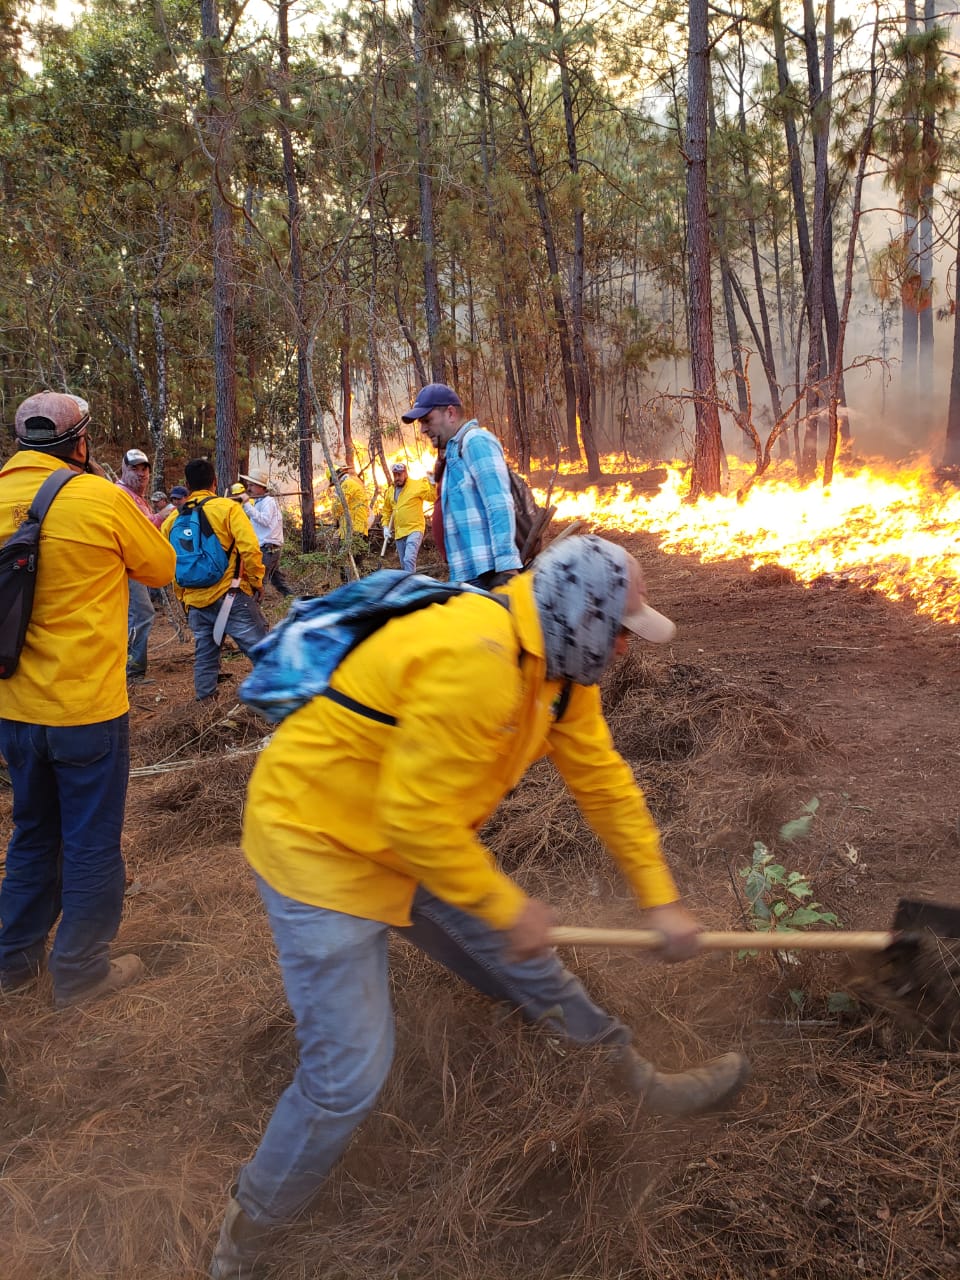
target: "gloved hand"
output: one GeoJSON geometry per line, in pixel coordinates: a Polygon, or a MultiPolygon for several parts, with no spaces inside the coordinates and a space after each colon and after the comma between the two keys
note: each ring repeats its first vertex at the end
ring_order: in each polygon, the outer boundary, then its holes
{"type": "Polygon", "coordinates": [[[263,588],[257,588],[252,590],[252,599],[258,604],[262,603],[263,595],[263,588]]]}

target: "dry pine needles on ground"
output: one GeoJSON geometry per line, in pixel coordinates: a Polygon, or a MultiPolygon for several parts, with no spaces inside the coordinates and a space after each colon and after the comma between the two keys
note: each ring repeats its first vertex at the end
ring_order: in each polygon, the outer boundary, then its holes
{"type": "MultiPolygon", "coordinates": [[[[954,1055],[918,1050],[878,1018],[827,1016],[827,996],[844,982],[837,963],[820,958],[782,972],[773,960],[710,956],[674,969],[645,964],[634,955],[580,951],[568,956],[594,995],[633,1027],[639,1047],[671,1068],[741,1045],[754,1059],[754,1081],[733,1114],[694,1122],[651,1121],[613,1090],[597,1052],[571,1050],[489,1004],[399,939],[393,945],[393,988],[399,1028],[395,1068],[376,1112],[354,1141],[314,1215],[289,1236],[275,1257],[274,1280],[613,1280],[819,1280],[870,1277],[911,1280],[960,1275],[960,1224],[953,1190],[960,1182],[960,1083],[954,1055]],[[792,1016],[788,988],[804,989],[803,1018],[792,1016]]],[[[138,776],[132,780],[126,841],[132,888],[119,944],[144,956],[150,976],[142,985],[99,1005],[55,1015],[45,987],[5,1004],[1,1057],[9,1082],[0,1143],[3,1280],[194,1280],[202,1276],[230,1178],[251,1150],[295,1062],[295,1042],[266,923],[237,847],[245,782],[264,728],[230,699],[200,715],[159,677],[160,697],[135,717],[138,776]],[[149,765],[193,760],[183,773],[151,773],[149,765]]],[[[663,824],[685,896],[712,926],[736,925],[741,908],[726,873],[749,858],[749,836],[774,831],[811,787],[809,773],[829,746],[823,728],[737,674],[654,654],[630,659],[604,690],[612,726],[663,824]]],[[[528,888],[551,899],[566,923],[629,922],[634,914],[620,881],[546,762],[502,806],[485,833],[495,851],[528,888]]],[[[10,792],[3,792],[0,813],[8,824],[10,792]]]]}

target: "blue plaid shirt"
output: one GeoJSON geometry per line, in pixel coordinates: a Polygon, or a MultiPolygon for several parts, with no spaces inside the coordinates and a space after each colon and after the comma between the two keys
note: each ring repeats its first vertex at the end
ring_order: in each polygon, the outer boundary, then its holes
{"type": "Polygon", "coordinates": [[[447,444],[441,492],[444,540],[451,581],[467,581],[489,571],[501,572],[522,567],[515,541],[516,521],[508,472],[500,442],[474,419],[464,424],[447,444]]]}

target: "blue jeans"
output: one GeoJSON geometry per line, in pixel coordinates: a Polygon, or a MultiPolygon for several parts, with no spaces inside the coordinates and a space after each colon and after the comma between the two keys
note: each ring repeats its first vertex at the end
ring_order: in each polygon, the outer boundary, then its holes
{"type": "Polygon", "coordinates": [[[13,787],[13,834],[8,845],[5,875],[0,886],[0,970],[12,977],[41,969],[47,937],[59,917],[60,921],[48,963],[57,997],[71,995],[99,981],[109,970],[109,946],[119,927],[125,886],[121,841],[129,767],[128,718],[126,714],[115,719],[82,726],[52,727],[0,719],[0,751],[6,759],[13,787]]]}
{"type": "MultiPolygon", "coordinates": [[[[190,607],[188,614],[189,626],[195,638],[194,674],[195,694],[198,699],[206,697],[215,692],[220,668],[220,646],[213,641],[213,631],[223,597],[212,604],[201,608],[190,607]]],[[[238,592],[232,606],[225,631],[237,644],[245,655],[268,633],[268,626],[259,606],[248,594],[238,592]]]]}
{"type": "MultiPolygon", "coordinates": [[[[387,945],[389,925],[301,903],[282,895],[257,876],[257,884],[270,919],[287,997],[296,1020],[300,1058],[294,1079],[281,1096],[256,1153],[240,1174],[236,1196],[247,1215],[262,1226],[292,1222],[311,1202],[357,1128],[373,1108],[388,1073],[394,1050],[394,1023],[389,992],[387,945]]],[[[398,932],[486,994],[519,1008],[524,1016],[581,1043],[628,1043],[630,1031],[592,1002],[578,980],[563,967],[553,952],[534,960],[514,963],[504,960],[504,935],[420,888],[414,902],[411,925],[398,932]]]]}
{"type": "Polygon", "coordinates": [[[128,641],[127,675],[144,675],[147,669],[147,647],[149,635],[155,618],[155,609],[148,587],[129,578],[128,641]]]}
{"type": "Polygon", "coordinates": [[[415,531],[395,541],[401,569],[415,573],[419,551],[424,535],[422,531],[415,531]]]}

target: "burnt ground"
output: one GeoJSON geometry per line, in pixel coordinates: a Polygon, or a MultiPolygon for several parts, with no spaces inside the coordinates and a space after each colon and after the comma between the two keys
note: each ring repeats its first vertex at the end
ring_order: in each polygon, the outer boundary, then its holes
{"type": "MultiPolygon", "coordinates": [[[[692,1122],[647,1119],[612,1088],[596,1052],[575,1052],[517,1023],[400,943],[393,954],[398,1043],[395,1069],[376,1113],[360,1132],[312,1217],[276,1247],[273,1280],[516,1280],[739,1280],[861,1277],[906,1280],[960,1276],[960,1078],[958,1057],[875,1004],[876,984],[831,955],[795,963],[718,954],[666,969],[629,954],[579,948],[568,956],[593,993],[634,1027],[638,1045],[667,1067],[740,1046],[754,1061],[754,1078],[733,1113],[692,1122]]],[[[0,1274],[10,1280],[188,1280],[202,1276],[232,1174],[251,1149],[296,1060],[294,1040],[269,937],[237,846],[246,781],[263,727],[226,689],[217,707],[198,711],[191,699],[190,651],[160,619],[152,641],[154,685],[138,691],[132,713],[135,766],[125,840],[130,884],[118,949],[139,951],[150,971],[143,985],[89,1008],[54,1014],[47,985],[3,1003],[0,1057],[9,1081],[0,1124],[0,1274]]],[[[604,696],[616,738],[644,786],[687,901],[714,927],[742,925],[742,876],[756,839],[767,842],[787,868],[807,875],[819,901],[848,927],[885,929],[900,895],[960,902],[956,629],[928,622],[872,593],[834,584],[804,589],[779,572],[659,555],[651,538],[629,540],[646,565],[655,603],[679,622],[677,642],[661,650],[639,647],[608,677],[604,696]],[[820,804],[808,837],[786,844],[777,834],[814,797],[820,804]]],[[[617,876],[546,764],[540,764],[489,824],[489,844],[530,889],[551,899],[564,923],[630,924],[638,919],[617,876]]],[[[0,837],[9,832],[10,790],[0,786],[0,837]]]]}

